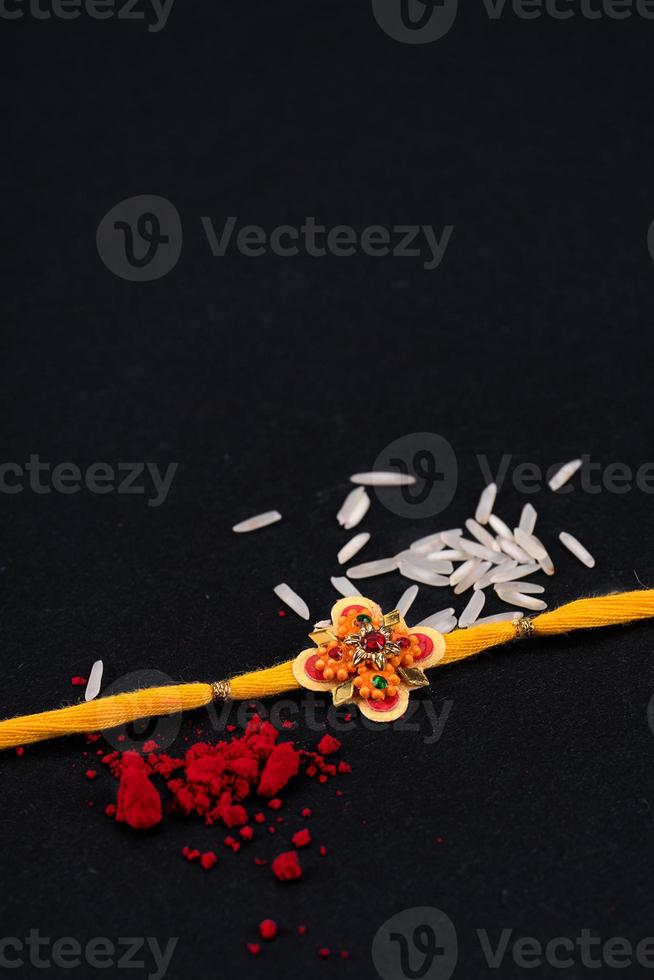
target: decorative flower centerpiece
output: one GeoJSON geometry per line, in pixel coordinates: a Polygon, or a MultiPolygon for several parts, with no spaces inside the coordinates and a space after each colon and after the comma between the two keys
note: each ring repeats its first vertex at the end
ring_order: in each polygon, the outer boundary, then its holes
{"type": "Polygon", "coordinates": [[[424,669],[435,665],[445,654],[445,640],[441,634],[427,627],[408,628],[399,612],[393,611],[385,615],[376,603],[360,595],[339,600],[333,607],[331,619],[316,624],[310,637],[317,646],[300,653],[293,662],[293,673],[300,685],[312,691],[331,691],[335,705],[355,702],[365,716],[375,721],[391,721],[401,716],[407,708],[410,689],[429,685],[424,669]]]}

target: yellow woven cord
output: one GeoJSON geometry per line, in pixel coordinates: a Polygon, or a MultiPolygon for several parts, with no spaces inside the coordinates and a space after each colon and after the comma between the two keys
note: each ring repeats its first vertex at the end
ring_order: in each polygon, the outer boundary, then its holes
{"type": "MultiPolygon", "coordinates": [[[[0,722],[0,750],[39,741],[58,736],[108,729],[137,719],[199,708],[209,703],[217,693],[210,683],[192,683],[144,689],[59,709],[15,718],[0,722]]],[[[631,592],[578,600],[532,619],[535,635],[551,635],[565,633],[573,630],[621,624],[654,617],[654,590],[637,590],[631,592]]],[[[437,666],[450,664],[516,639],[516,626],[509,621],[457,630],[446,636],[446,654],[437,666]]],[[[230,697],[236,700],[258,699],[296,689],[300,686],[292,672],[292,660],[275,666],[234,677],[230,683],[230,697]]]]}
{"type": "Polygon", "coordinates": [[[292,672],[292,661],[288,661],[272,667],[244,674],[231,679],[230,684],[230,695],[235,700],[257,699],[286,692],[301,687],[292,672]]]}
{"type": "Polygon", "coordinates": [[[67,707],[13,718],[0,722],[0,749],[23,745],[63,735],[99,731],[134,721],[140,718],[163,715],[202,707],[210,703],[213,697],[212,685],[204,683],[191,683],[180,685],[148,688],[97,699],[67,707]]]}

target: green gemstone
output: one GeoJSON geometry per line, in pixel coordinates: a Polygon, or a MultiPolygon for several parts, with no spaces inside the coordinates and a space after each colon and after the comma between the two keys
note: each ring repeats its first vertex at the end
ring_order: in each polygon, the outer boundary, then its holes
{"type": "Polygon", "coordinates": [[[375,675],[372,679],[372,684],[376,689],[380,690],[384,690],[388,685],[388,680],[384,676],[380,675],[375,675]]]}
{"type": "Polygon", "coordinates": [[[362,624],[371,622],[371,617],[365,614],[361,614],[356,617],[356,621],[362,624]]]}

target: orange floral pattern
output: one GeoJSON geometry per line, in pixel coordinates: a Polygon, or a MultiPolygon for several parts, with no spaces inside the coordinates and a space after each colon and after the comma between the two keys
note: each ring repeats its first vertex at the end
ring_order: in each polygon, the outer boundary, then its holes
{"type": "Polygon", "coordinates": [[[298,654],[293,664],[293,672],[301,686],[314,691],[331,691],[335,704],[350,702],[356,703],[364,715],[375,721],[391,721],[401,716],[407,708],[410,690],[428,684],[423,670],[436,664],[445,654],[445,640],[441,634],[428,627],[408,628],[402,617],[395,611],[385,615],[376,603],[361,595],[339,600],[332,608],[331,620],[316,624],[311,637],[317,645],[298,654]]]}

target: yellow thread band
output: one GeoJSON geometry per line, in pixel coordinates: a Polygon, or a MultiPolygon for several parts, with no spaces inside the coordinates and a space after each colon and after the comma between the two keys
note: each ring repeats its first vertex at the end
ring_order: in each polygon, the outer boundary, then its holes
{"type": "MultiPolygon", "coordinates": [[[[120,694],[50,711],[17,717],[0,722],[0,750],[68,734],[75,734],[107,729],[145,717],[163,715],[202,707],[210,703],[217,694],[239,700],[257,699],[294,690],[300,686],[292,673],[292,660],[272,667],[240,675],[227,682],[207,683],[193,683],[146,689],[120,694]]],[[[654,617],[654,590],[637,590],[631,592],[578,600],[530,619],[534,635],[554,635],[578,629],[615,625],[654,617]]],[[[446,636],[446,654],[437,666],[451,664],[516,638],[516,623],[500,622],[457,630],[446,636]]]]}

